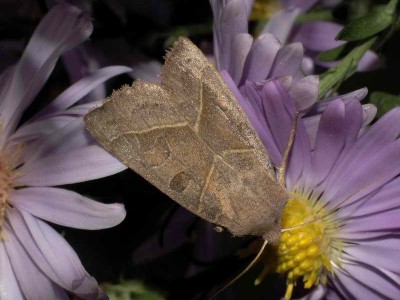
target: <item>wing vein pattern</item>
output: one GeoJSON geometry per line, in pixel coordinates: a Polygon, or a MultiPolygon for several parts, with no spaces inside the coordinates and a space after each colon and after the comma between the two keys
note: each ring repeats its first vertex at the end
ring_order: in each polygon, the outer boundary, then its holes
{"type": "Polygon", "coordinates": [[[137,81],[131,86],[126,86],[115,92],[104,104],[87,115],[85,121],[90,132],[107,150],[132,169],[184,207],[208,221],[226,228],[235,235],[253,235],[274,238],[279,235],[281,214],[288,197],[284,189],[276,182],[274,169],[262,144],[239,104],[214,67],[207,60],[198,48],[185,38],[180,38],[167,55],[161,76],[163,82],[159,84],[137,81]]]}

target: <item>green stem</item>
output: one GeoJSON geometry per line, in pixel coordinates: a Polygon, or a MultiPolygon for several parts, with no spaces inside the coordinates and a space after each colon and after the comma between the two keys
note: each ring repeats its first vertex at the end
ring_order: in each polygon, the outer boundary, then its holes
{"type": "Polygon", "coordinates": [[[328,91],[334,87],[339,83],[344,81],[355,73],[359,62],[363,56],[373,45],[377,40],[376,36],[367,40],[358,46],[353,49],[338,65],[321,75],[322,79],[320,83],[319,96],[320,99],[324,97],[328,91]]]}

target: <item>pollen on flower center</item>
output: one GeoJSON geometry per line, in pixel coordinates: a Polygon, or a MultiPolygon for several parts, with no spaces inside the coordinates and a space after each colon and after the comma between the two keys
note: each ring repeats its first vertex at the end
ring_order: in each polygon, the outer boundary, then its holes
{"type": "Polygon", "coordinates": [[[341,241],[335,238],[338,228],[338,224],[333,214],[326,214],[326,211],[318,201],[312,200],[300,194],[294,193],[288,202],[284,210],[282,218],[282,228],[290,228],[304,223],[310,221],[316,220],[292,230],[283,232],[279,243],[274,250],[277,258],[274,271],[287,276],[287,290],[285,296],[286,299],[290,299],[292,294],[292,290],[299,278],[302,278],[305,288],[309,288],[320,283],[325,284],[327,279],[327,273],[333,271],[332,263],[339,263],[339,258],[342,247],[341,241]]]}
{"type": "MultiPolygon", "coordinates": [[[[287,289],[285,295],[285,299],[291,299],[294,286],[302,279],[305,288],[310,288],[315,285],[326,283],[328,273],[333,271],[333,264],[340,265],[340,258],[343,246],[343,242],[337,238],[337,232],[340,225],[334,213],[331,213],[323,207],[320,201],[305,196],[297,193],[293,193],[285,207],[282,217],[282,228],[289,228],[296,227],[291,230],[285,231],[282,234],[278,245],[267,248],[261,257],[260,261],[264,262],[264,269],[255,282],[256,285],[261,282],[267,273],[273,272],[281,274],[286,276],[287,289]]],[[[246,256],[252,253],[257,252],[258,246],[254,244],[245,250],[241,251],[242,256],[246,256]]]]}
{"type": "Polygon", "coordinates": [[[18,176],[14,169],[14,168],[19,162],[22,155],[23,149],[22,145],[17,145],[19,146],[13,147],[13,151],[7,151],[6,154],[0,152],[0,240],[4,238],[2,231],[2,227],[4,224],[7,206],[10,204],[10,200],[9,195],[10,191],[16,187],[15,178],[18,176]]]}

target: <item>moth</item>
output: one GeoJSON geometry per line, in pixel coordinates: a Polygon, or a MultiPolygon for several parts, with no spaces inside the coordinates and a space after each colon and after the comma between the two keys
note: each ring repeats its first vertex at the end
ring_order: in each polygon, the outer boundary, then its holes
{"type": "Polygon", "coordinates": [[[161,74],[162,84],[137,81],[131,86],[125,86],[113,93],[102,106],[91,111],[85,118],[87,128],[97,141],[113,155],[164,193],[191,212],[208,221],[229,231],[236,236],[250,235],[260,237],[269,242],[275,243],[279,240],[281,231],[281,214],[289,196],[277,178],[276,172],[263,145],[238,102],[215,68],[195,45],[186,38],[179,38],[167,54],[161,74]]]}

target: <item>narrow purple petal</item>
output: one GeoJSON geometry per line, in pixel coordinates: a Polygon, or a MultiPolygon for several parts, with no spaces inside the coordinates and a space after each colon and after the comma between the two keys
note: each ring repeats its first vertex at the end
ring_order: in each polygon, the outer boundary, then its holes
{"type": "Polygon", "coordinates": [[[272,81],[266,82],[262,90],[262,97],[263,101],[262,106],[265,113],[265,118],[268,124],[275,142],[278,147],[280,154],[279,161],[278,165],[282,158],[282,154],[285,150],[286,145],[289,138],[290,130],[292,126],[292,117],[285,107],[285,102],[291,102],[283,98],[288,97],[288,93],[283,92],[278,86],[279,84],[276,80],[272,81]]]}
{"type": "Polygon", "coordinates": [[[229,65],[229,72],[232,78],[237,85],[239,84],[243,74],[243,68],[248,54],[253,42],[253,39],[251,35],[247,33],[243,33],[235,36],[232,42],[232,47],[231,51],[232,55],[231,57],[231,61],[229,65]]]}
{"type": "Polygon", "coordinates": [[[292,120],[293,118],[287,110],[285,103],[291,101],[284,98],[289,97],[288,93],[279,88],[279,82],[276,80],[272,81],[266,82],[262,90],[263,108],[265,112],[265,117],[269,125],[272,134],[281,154],[283,153],[287,144],[292,125],[292,120]]]}
{"type": "Polygon", "coordinates": [[[245,92],[247,96],[246,103],[241,104],[245,111],[249,119],[256,130],[268,153],[273,164],[278,165],[281,159],[281,154],[273,137],[266,119],[264,110],[262,102],[263,102],[260,91],[258,91],[256,86],[252,82],[247,81],[245,85],[245,92]]]}
{"type": "Polygon", "coordinates": [[[35,122],[22,125],[10,138],[11,141],[19,142],[23,141],[25,142],[42,137],[42,138],[49,135],[58,130],[64,127],[72,121],[76,120],[76,117],[72,116],[64,115],[66,116],[60,116],[43,120],[40,120],[35,122]]]}
{"type": "Polygon", "coordinates": [[[346,137],[345,132],[345,104],[339,100],[335,100],[330,104],[322,115],[317,134],[314,152],[312,159],[312,170],[314,178],[314,184],[317,185],[328,175],[340,154],[345,144],[346,137]]]}
{"type": "Polygon", "coordinates": [[[321,118],[321,115],[315,115],[313,116],[307,117],[302,119],[308,136],[309,138],[311,148],[312,150],[315,146],[315,142],[318,130],[319,123],[321,118]]]}
{"type": "Polygon", "coordinates": [[[0,299],[8,300],[21,299],[23,298],[22,292],[20,288],[19,284],[14,271],[11,265],[10,259],[7,253],[5,248],[4,241],[0,241],[0,268],[2,271],[0,278],[0,299]]]}
{"type": "Polygon", "coordinates": [[[299,71],[302,61],[304,52],[303,47],[300,43],[294,43],[286,46],[282,48],[278,51],[273,65],[269,77],[272,78],[286,76],[290,76],[294,77],[299,71]]]}
{"type": "MultiPolygon", "coordinates": [[[[265,112],[266,119],[276,144],[282,155],[287,145],[293,121],[293,117],[296,110],[294,103],[287,91],[282,86],[279,80],[271,80],[273,81],[266,82],[262,91],[263,105],[263,109],[265,112]]],[[[310,146],[302,120],[298,119],[297,128],[294,141],[288,163],[287,182],[288,188],[292,188],[296,184],[299,177],[302,172],[307,172],[311,165],[310,150],[310,146]]],[[[279,165],[282,158],[280,156],[279,165]]]]}
{"type": "Polygon", "coordinates": [[[340,299],[353,299],[350,297],[353,297],[351,293],[346,289],[344,283],[343,285],[342,280],[346,280],[346,276],[345,278],[343,274],[341,277],[336,276],[330,281],[333,287],[337,292],[340,296],[340,299]]]}
{"type": "Polygon", "coordinates": [[[95,279],[88,275],[81,263],[77,255],[71,247],[58,233],[45,223],[23,211],[19,212],[14,210],[9,212],[11,226],[19,240],[40,270],[55,283],[85,299],[99,299],[104,297],[95,279]]]}
{"type": "Polygon", "coordinates": [[[343,234],[351,232],[384,232],[388,233],[392,232],[400,227],[400,219],[399,217],[400,209],[394,209],[387,212],[383,212],[378,214],[366,215],[366,216],[349,219],[346,221],[344,227],[342,228],[343,234]]]}
{"type": "Polygon", "coordinates": [[[386,239],[383,239],[361,242],[356,243],[358,244],[347,246],[346,251],[350,256],[354,257],[354,260],[366,264],[371,264],[373,261],[373,266],[377,268],[382,268],[389,271],[394,272],[398,274],[400,273],[400,265],[392,263],[395,261],[396,262],[400,260],[400,240],[396,238],[390,238],[386,239]]]}
{"type": "Polygon", "coordinates": [[[282,2],[283,6],[287,9],[290,9],[299,8],[304,12],[308,10],[320,0],[282,0],[282,2]]]}
{"type": "Polygon", "coordinates": [[[70,300],[70,298],[69,296],[64,289],[57,285],[58,284],[52,283],[52,286],[57,300],[70,300]]]}
{"type": "Polygon", "coordinates": [[[74,7],[64,3],[56,6],[44,17],[34,33],[14,71],[12,81],[1,107],[4,124],[7,124],[5,131],[6,136],[15,129],[23,112],[30,104],[43,86],[53,69],[55,64],[60,56],[65,52],[85,40],[92,33],[92,25],[88,16],[82,15],[80,10],[74,7]]]}
{"type": "Polygon", "coordinates": [[[368,71],[372,71],[380,68],[382,65],[381,61],[378,55],[375,53],[371,51],[367,51],[361,59],[357,67],[357,71],[361,72],[368,71]]]}
{"type": "Polygon", "coordinates": [[[333,205],[353,195],[344,205],[347,205],[359,199],[382,186],[400,173],[400,156],[398,154],[400,150],[400,140],[387,146],[376,152],[369,152],[372,154],[366,154],[364,158],[360,160],[355,159],[355,161],[347,160],[347,165],[343,166],[341,174],[337,177],[331,177],[330,180],[329,189],[325,195],[327,200],[332,200],[329,202],[333,205]]]}
{"type": "Polygon", "coordinates": [[[363,125],[363,108],[358,100],[353,99],[345,104],[346,114],[346,148],[351,147],[357,140],[360,131],[363,125]]]}
{"type": "Polygon", "coordinates": [[[24,165],[18,169],[23,175],[16,180],[25,186],[51,186],[69,184],[96,179],[108,176],[120,172],[127,167],[121,163],[104,149],[97,145],[92,145],[87,147],[72,150],[66,153],[57,153],[24,165]]]}
{"type": "MultiPolygon", "coordinates": [[[[337,291],[336,291],[332,289],[328,289],[326,295],[323,296],[328,300],[343,300],[343,297],[340,296],[337,291]]],[[[318,298],[321,299],[323,298],[318,298]]]]}
{"type": "MultiPolygon", "coordinates": [[[[49,119],[54,117],[65,116],[73,116],[78,117],[76,116],[82,117],[94,108],[99,106],[104,102],[103,99],[101,100],[92,102],[78,105],[72,107],[64,111],[60,111],[51,113],[42,118],[45,119],[49,119]]],[[[41,120],[42,120],[41,118],[36,121],[41,120]]]]}
{"type": "Polygon", "coordinates": [[[343,41],[337,41],[335,38],[340,31],[344,27],[336,23],[323,21],[313,21],[311,22],[307,22],[296,27],[294,33],[290,39],[293,42],[299,42],[303,44],[304,48],[314,51],[320,52],[332,49],[338,47],[344,43],[343,41]]]}
{"type": "Polygon", "coordinates": [[[385,185],[376,193],[370,195],[358,203],[354,204],[355,208],[350,207],[346,209],[343,213],[344,216],[351,214],[352,217],[356,217],[369,215],[400,208],[400,177],[397,177],[385,185]],[[349,211],[349,213],[346,212],[349,211]]]}
{"type": "Polygon", "coordinates": [[[400,282],[395,282],[386,276],[376,268],[369,266],[364,266],[356,263],[351,265],[350,263],[345,265],[346,272],[338,272],[337,274],[340,280],[347,290],[357,299],[380,299],[384,298],[391,299],[397,299],[400,295],[400,282]]]}
{"type": "MultiPolygon", "coordinates": [[[[236,97],[242,108],[249,119],[267,150],[269,155],[273,162],[278,162],[280,157],[279,151],[270,133],[264,117],[261,110],[257,109],[253,106],[257,100],[253,98],[260,96],[256,93],[247,95],[247,98],[239,91],[236,85],[226,71],[222,71],[221,75],[225,82],[236,97]]],[[[261,108],[261,101],[258,102],[261,108]]]]}
{"type": "Polygon", "coordinates": [[[9,229],[5,231],[7,235],[7,241],[5,244],[7,254],[11,261],[12,267],[22,291],[26,299],[38,300],[47,299],[56,299],[52,284],[48,278],[37,268],[35,264],[29,256],[27,252],[23,247],[15,236],[13,231],[9,229]]]}
{"type": "Polygon", "coordinates": [[[309,294],[302,298],[300,299],[303,300],[318,300],[322,299],[326,296],[327,290],[326,286],[322,285],[319,285],[312,289],[312,290],[309,294]]]}
{"type": "MultiPolygon", "coordinates": [[[[381,185],[396,173],[396,157],[400,157],[392,152],[396,152],[399,142],[393,143],[400,133],[400,108],[395,108],[386,114],[370,128],[365,133],[341,158],[337,163],[334,169],[329,176],[326,185],[329,189],[326,194],[327,198],[332,199],[335,193],[337,198],[343,196],[343,192],[348,194],[344,197],[350,196],[351,191],[345,189],[345,186],[352,187],[348,184],[353,184],[352,190],[354,191],[362,187],[369,182],[374,184],[364,188],[362,192],[358,193],[357,196],[352,198],[354,201],[367,191],[371,191],[372,186],[376,188],[381,185]],[[341,193],[337,194],[340,188],[341,193]]],[[[340,199],[335,200],[340,202],[340,199]]]]}
{"type": "Polygon", "coordinates": [[[246,6],[243,0],[230,0],[224,7],[222,11],[220,22],[221,45],[220,68],[223,69],[229,70],[229,64],[232,60],[232,55],[231,51],[232,47],[232,43],[236,35],[242,33],[248,33],[248,23],[246,6]]]}
{"type": "Polygon", "coordinates": [[[12,67],[8,67],[7,69],[0,73],[0,105],[5,99],[5,95],[6,95],[9,88],[10,88],[13,77],[15,66],[10,66],[12,67]]]}
{"type": "Polygon", "coordinates": [[[325,100],[319,101],[311,108],[309,112],[307,112],[306,116],[316,115],[317,114],[321,114],[326,108],[330,101],[334,100],[339,99],[346,103],[352,100],[362,101],[366,96],[368,92],[367,88],[363,88],[349,93],[325,100]]]}
{"type": "Polygon", "coordinates": [[[301,66],[302,71],[305,75],[310,74],[310,75],[314,73],[315,73],[315,66],[314,61],[311,57],[305,56],[304,55],[301,66]]]}
{"type": "Polygon", "coordinates": [[[245,63],[243,73],[241,84],[244,84],[246,80],[253,81],[260,81],[265,80],[270,72],[273,62],[278,51],[281,47],[281,43],[272,35],[267,33],[261,35],[256,39],[251,47],[250,51],[245,63]]]}
{"type": "Polygon", "coordinates": [[[301,10],[296,8],[292,10],[282,10],[274,14],[270,19],[262,31],[262,34],[269,33],[275,36],[278,40],[284,44],[286,43],[290,32],[296,19],[300,14],[301,10]]]}
{"type": "Polygon", "coordinates": [[[69,152],[69,151],[88,146],[95,143],[95,141],[91,135],[85,130],[85,126],[83,118],[78,118],[71,122],[59,130],[54,132],[48,136],[42,142],[40,146],[34,152],[30,153],[30,157],[27,163],[36,161],[36,160],[44,158],[47,156],[69,152]]]}
{"type": "Polygon", "coordinates": [[[301,112],[307,110],[317,101],[319,88],[319,77],[313,75],[311,76],[307,76],[301,79],[294,84],[289,91],[290,96],[294,99],[297,109],[301,112]]]}
{"type": "Polygon", "coordinates": [[[38,114],[34,117],[40,117],[52,112],[65,110],[77,102],[85,96],[96,87],[112,77],[125,73],[132,71],[132,69],[127,67],[121,66],[112,66],[110,67],[102,68],[97,70],[90,75],[83,78],[72,85],[61,94],[38,114]]]}
{"type": "Polygon", "coordinates": [[[376,116],[377,112],[377,108],[375,105],[371,104],[365,104],[362,106],[363,110],[363,126],[369,125],[374,119],[376,116]]]}
{"type": "Polygon", "coordinates": [[[69,227],[82,229],[95,230],[113,227],[122,222],[125,217],[126,213],[123,205],[119,204],[105,204],[89,199],[74,192],[62,189],[45,187],[40,187],[36,188],[27,188],[16,190],[12,192],[12,202],[14,206],[44,220],[57,224],[69,227]]]}

